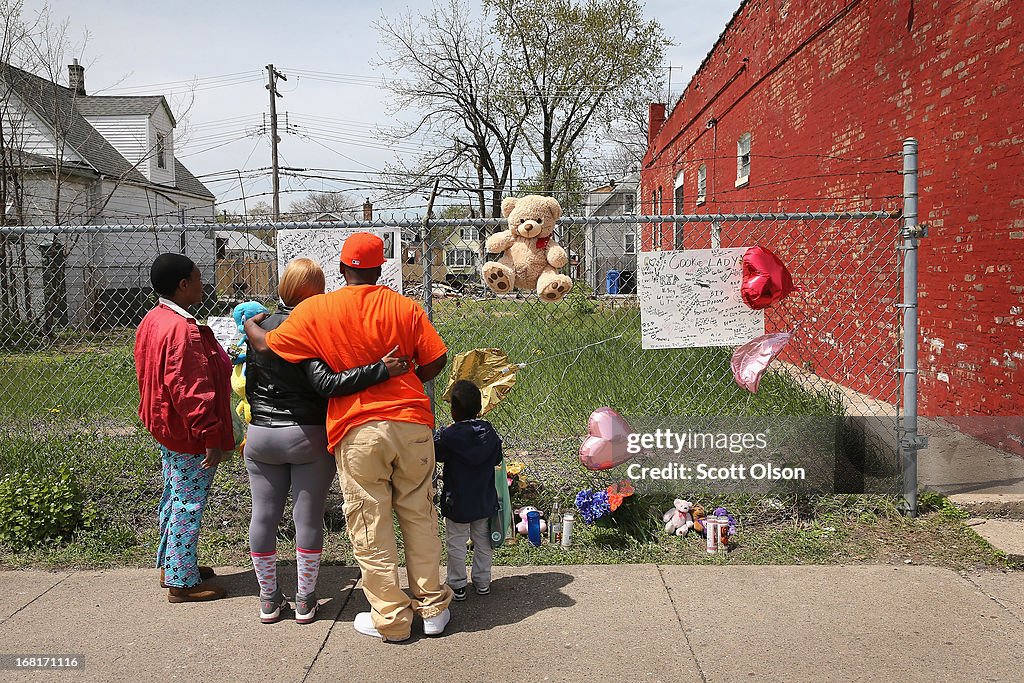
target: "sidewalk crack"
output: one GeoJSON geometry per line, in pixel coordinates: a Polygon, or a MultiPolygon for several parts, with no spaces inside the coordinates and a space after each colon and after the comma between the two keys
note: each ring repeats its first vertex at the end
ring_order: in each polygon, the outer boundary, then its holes
{"type": "Polygon", "coordinates": [[[658,564],[656,566],[664,588],[668,596],[677,620],[680,630],[697,669],[702,683],[707,683],[708,679],[702,667],[687,633],[684,627],[682,617],[673,597],[672,592],[668,586],[663,571],[662,565],[658,564]]]}
{"type": "Polygon", "coordinates": [[[982,587],[979,583],[975,581],[969,576],[963,576],[961,577],[974,586],[980,592],[998,605],[1014,619],[1024,625],[1024,619],[1016,613],[1002,600],[991,594],[982,587]]]}
{"type": "Polygon", "coordinates": [[[315,655],[309,665],[306,669],[302,679],[302,683],[306,682],[311,672],[319,658],[331,636],[335,627],[339,622],[341,616],[359,581],[359,575],[349,582],[344,599],[334,618],[332,623],[315,655]]]}
{"type": "Polygon", "coordinates": [[[76,573],[76,571],[72,571],[49,587],[37,596],[11,614],[10,616],[0,620],[0,626],[11,620],[21,612],[72,576],[76,573]]]}

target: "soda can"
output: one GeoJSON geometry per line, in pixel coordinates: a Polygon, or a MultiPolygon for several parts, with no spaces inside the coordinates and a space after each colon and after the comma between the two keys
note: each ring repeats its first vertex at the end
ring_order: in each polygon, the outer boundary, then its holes
{"type": "Polygon", "coordinates": [[[572,543],[574,520],[574,513],[566,513],[562,519],[561,542],[561,547],[570,547],[572,543]]]}
{"type": "Polygon", "coordinates": [[[715,516],[707,516],[704,521],[704,526],[706,534],[706,550],[708,554],[714,554],[718,552],[719,546],[719,519],[715,516]]]}

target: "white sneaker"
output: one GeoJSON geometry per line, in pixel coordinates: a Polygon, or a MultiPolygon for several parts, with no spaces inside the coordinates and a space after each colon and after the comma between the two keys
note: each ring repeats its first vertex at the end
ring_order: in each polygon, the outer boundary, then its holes
{"type": "Polygon", "coordinates": [[[381,638],[381,635],[373,625],[372,617],[370,612],[362,612],[357,614],[353,622],[353,625],[356,631],[364,635],[379,638],[381,638]]]}
{"type": "Polygon", "coordinates": [[[451,617],[450,611],[447,607],[442,613],[430,618],[423,619],[424,630],[424,634],[430,636],[442,634],[449,622],[451,617]]]}

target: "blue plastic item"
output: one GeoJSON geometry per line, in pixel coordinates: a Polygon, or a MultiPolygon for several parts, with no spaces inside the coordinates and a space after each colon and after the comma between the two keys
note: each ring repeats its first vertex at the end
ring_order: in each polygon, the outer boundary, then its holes
{"type": "Polygon", "coordinates": [[[606,289],[608,294],[618,294],[620,287],[620,271],[616,270],[608,270],[606,274],[606,289]]]}
{"type": "Polygon", "coordinates": [[[540,526],[540,513],[537,511],[529,511],[527,514],[527,532],[528,540],[535,546],[541,546],[542,542],[540,526]]]}

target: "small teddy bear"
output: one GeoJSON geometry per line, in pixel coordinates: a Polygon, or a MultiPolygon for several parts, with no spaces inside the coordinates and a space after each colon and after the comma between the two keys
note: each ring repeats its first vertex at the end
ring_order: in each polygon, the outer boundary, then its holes
{"type": "Polygon", "coordinates": [[[692,514],[693,506],[691,502],[680,499],[675,499],[673,508],[664,513],[662,520],[666,522],[665,529],[666,533],[682,536],[686,536],[690,529],[694,527],[694,522],[692,514]]]}
{"type": "Polygon", "coordinates": [[[557,271],[568,263],[567,252],[550,237],[561,214],[560,204],[554,198],[535,195],[528,195],[520,198],[508,197],[502,203],[502,214],[508,221],[508,229],[492,234],[485,243],[488,252],[502,255],[500,259],[486,263],[482,269],[483,280],[494,293],[506,294],[515,289],[535,289],[543,300],[553,302],[561,301],[574,285],[569,277],[557,271]]]}
{"type": "MultiPolygon", "coordinates": [[[[532,511],[536,512],[540,512],[536,507],[530,506],[526,506],[517,511],[521,519],[522,520],[516,524],[516,531],[522,535],[528,535],[528,525],[527,514],[532,511]]],[[[543,517],[540,521],[540,533],[543,534],[547,531],[547,525],[543,517]]]]}

